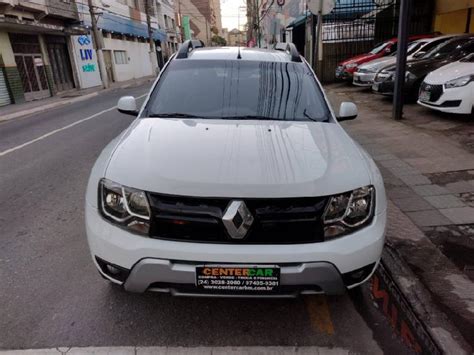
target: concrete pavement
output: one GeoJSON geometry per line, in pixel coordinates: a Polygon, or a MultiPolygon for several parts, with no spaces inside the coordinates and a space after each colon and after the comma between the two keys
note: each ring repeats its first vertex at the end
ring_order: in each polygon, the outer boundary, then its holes
{"type": "Polygon", "coordinates": [[[445,342],[448,350],[452,345],[451,340],[463,345],[464,339],[474,347],[474,282],[473,265],[474,245],[472,241],[474,230],[474,153],[471,146],[474,129],[474,122],[468,117],[440,114],[415,105],[406,105],[404,121],[396,122],[391,119],[391,105],[389,101],[360,88],[338,84],[326,86],[335,108],[342,101],[352,101],[359,105],[359,116],[355,121],[342,123],[348,133],[372,155],[381,170],[388,196],[392,202],[389,211],[388,235],[387,243],[413,271],[416,277],[409,279],[420,287],[425,287],[432,295],[431,303],[441,306],[435,316],[436,307],[420,304],[420,315],[424,316],[425,325],[439,342],[445,342]]]}
{"type": "Polygon", "coordinates": [[[113,109],[119,97],[125,95],[141,96],[147,92],[149,85],[109,91],[89,99],[35,115],[0,124],[0,281],[0,349],[14,349],[98,346],[292,346],[311,346],[342,349],[354,353],[406,353],[407,349],[393,333],[387,320],[372,306],[367,285],[357,296],[349,295],[328,298],[323,296],[306,297],[294,300],[214,299],[173,298],[166,295],[150,294],[139,295],[126,293],[101,279],[91,261],[84,233],[83,209],[85,188],[91,167],[102,148],[132,121],[133,117],[120,114],[113,109]]]}

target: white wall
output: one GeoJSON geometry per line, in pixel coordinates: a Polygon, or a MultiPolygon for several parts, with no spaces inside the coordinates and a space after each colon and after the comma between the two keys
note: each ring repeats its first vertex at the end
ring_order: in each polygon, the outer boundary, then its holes
{"type": "Polygon", "coordinates": [[[112,50],[111,57],[112,55],[112,61],[114,76],[116,81],[124,81],[148,76],[153,74],[149,53],[149,44],[108,38],[104,38],[104,50],[112,50]],[[128,64],[116,64],[113,52],[113,50],[124,50],[127,52],[128,64]]]}

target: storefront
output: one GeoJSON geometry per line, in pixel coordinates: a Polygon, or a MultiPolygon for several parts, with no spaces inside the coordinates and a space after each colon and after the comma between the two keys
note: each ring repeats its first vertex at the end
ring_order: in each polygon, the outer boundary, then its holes
{"type": "Polygon", "coordinates": [[[51,96],[51,92],[48,83],[45,66],[45,61],[41,49],[39,39],[37,35],[9,33],[9,35],[12,48],[17,69],[20,75],[23,87],[24,97],[26,101],[30,101],[40,99],[51,96]]]}
{"type": "Polygon", "coordinates": [[[67,37],[63,36],[46,35],[45,38],[49,60],[53,76],[54,86],[57,91],[64,91],[73,89],[75,87],[73,77],[70,58],[69,56],[67,44],[67,37]]]}

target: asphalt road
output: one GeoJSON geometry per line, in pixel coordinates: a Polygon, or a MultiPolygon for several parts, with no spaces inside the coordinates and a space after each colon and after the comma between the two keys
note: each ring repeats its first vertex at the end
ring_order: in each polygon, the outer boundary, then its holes
{"type": "Polygon", "coordinates": [[[273,345],[339,347],[358,353],[407,353],[405,349],[392,333],[387,321],[372,305],[366,288],[357,293],[340,297],[315,296],[289,300],[175,298],[157,294],[128,294],[104,281],[98,274],[91,260],[85,236],[83,207],[86,184],[91,167],[103,147],[131,123],[133,117],[120,114],[113,108],[121,95],[143,96],[149,88],[149,84],[140,87],[110,91],[84,101],[32,116],[0,124],[0,349],[47,348],[62,346],[225,346],[273,345]]]}

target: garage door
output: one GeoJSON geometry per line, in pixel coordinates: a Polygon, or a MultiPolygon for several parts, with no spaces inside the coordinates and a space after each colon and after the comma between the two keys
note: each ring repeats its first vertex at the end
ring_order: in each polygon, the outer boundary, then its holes
{"type": "Polygon", "coordinates": [[[7,87],[5,78],[4,73],[2,68],[0,68],[0,106],[4,106],[9,104],[11,103],[10,98],[7,87]]]}

